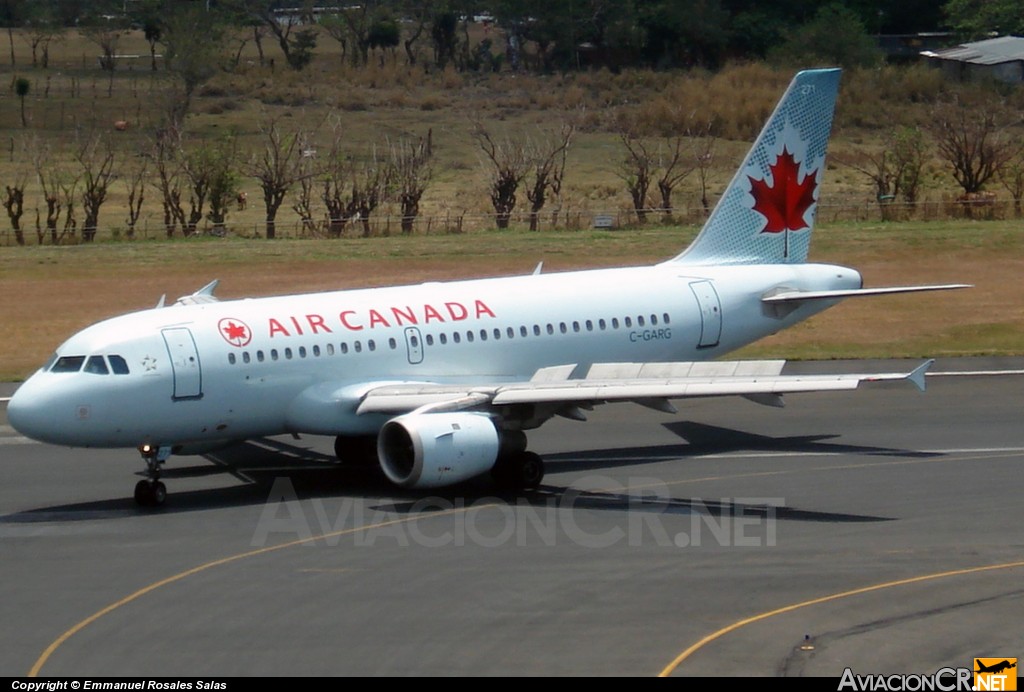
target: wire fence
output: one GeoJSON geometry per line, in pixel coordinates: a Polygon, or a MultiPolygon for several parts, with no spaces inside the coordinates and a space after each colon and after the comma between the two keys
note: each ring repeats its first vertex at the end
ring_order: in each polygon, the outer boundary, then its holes
{"type": "MultiPolygon", "coordinates": [[[[438,235],[485,232],[499,229],[497,215],[453,210],[438,214],[420,215],[410,221],[394,213],[375,214],[367,219],[349,219],[343,222],[329,219],[292,220],[275,222],[275,237],[282,239],[308,239],[385,237],[405,234],[438,235]]],[[[924,201],[913,204],[893,202],[879,203],[868,201],[818,204],[818,223],[862,222],[937,221],[953,219],[994,220],[1022,217],[1020,207],[1013,201],[987,197],[966,202],[956,200],[924,201]]],[[[590,209],[569,209],[543,210],[532,220],[530,212],[516,212],[508,218],[507,231],[578,231],[592,229],[623,231],[650,226],[699,226],[708,217],[704,207],[687,207],[669,210],[653,208],[644,210],[620,209],[601,211],[590,209]]],[[[229,221],[220,226],[204,221],[188,234],[179,225],[171,229],[151,219],[143,219],[132,229],[122,226],[102,226],[92,234],[93,240],[108,241],[150,240],[196,236],[228,236],[257,239],[267,237],[267,227],[264,221],[242,223],[229,221]]],[[[82,243],[92,229],[77,227],[70,229],[41,229],[34,227],[21,229],[21,241],[13,228],[0,229],[0,246],[71,244],[82,243]]]]}

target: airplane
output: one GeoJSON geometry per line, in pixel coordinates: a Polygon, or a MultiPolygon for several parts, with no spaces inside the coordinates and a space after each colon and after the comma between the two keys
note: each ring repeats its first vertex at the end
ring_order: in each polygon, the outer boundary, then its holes
{"type": "Polygon", "coordinates": [[[1009,660],[1004,660],[1000,662],[989,666],[979,663],[978,664],[978,669],[974,672],[979,673],[990,673],[999,674],[1006,670],[1016,667],[1016,662],[1011,663],[1009,660]]]}
{"type": "Polygon", "coordinates": [[[603,403],[631,401],[671,414],[673,399],[736,395],[777,407],[786,393],[854,389],[862,382],[907,379],[923,390],[928,361],[908,373],[812,376],[782,375],[783,361],[720,361],[717,357],[796,324],[849,297],[962,288],[963,284],[865,288],[857,270],[807,262],[840,75],[839,69],[814,69],[797,73],[695,241],[674,258],[649,266],[548,273],[496,278],[227,301],[214,297],[216,281],[174,303],[105,320],[73,335],[14,394],[6,412],[11,426],[30,439],[70,447],[137,448],[147,468],[133,495],[140,506],[159,506],[167,497],[160,470],[171,455],[202,454],[248,439],[287,434],[333,435],[339,460],[377,462],[388,480],[404,488],[437,488],[491,473],[503,487],[538,488],[544,476],[543,459],[527,449],[526,433],[556,416],[584,420],[586,410],[603,403]]]}

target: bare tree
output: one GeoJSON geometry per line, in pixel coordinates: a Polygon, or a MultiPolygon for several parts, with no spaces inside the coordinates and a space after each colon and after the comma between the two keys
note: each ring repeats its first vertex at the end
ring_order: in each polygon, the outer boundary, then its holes
{"type": "Polygon", "coordinates": [[[567,154],[575,128],[569,124],[564,124],[559,135],[542,142],[531,142],[527,144],[530,172],[526,194],[530,204],[530,231],[537,231],[540,212],[546,204],[548,194],[556,196],[560,193],[566,166],[567,154]]]}
{"type": "Polygon", "coordinates": [[[986,107],[968,108],[964,103],[946,105],[938,111],[932,128],[940,154],[952,167],[954,178],[967,195],[978,193],[1001,169],[1013,157],[1014,149],[997,120],[997,109],[990,104],[986,107]]]}
{"type": "Polygon", "coordinates": [[[688,176],[693,172],[697,162],[696,157],[690,158],[684,146],[685,138],[680,135],[665,138],[664,147],[659,147],[658,156],[658,168],[660,172],[656,182],[661,199],[661,209],[666,223],[670,221],[673,209],[672,196],[674,189],[688,176]]]}
{"type": "Polygon", "coordinates": [[[292,209],[299,215],[303,231],[315,235],[318,231],[313,206],[315,178],[319,173],[314,156],[314,151],[303,152],[300,162],[301,175],[298,181],[298,189],[293,198],[292,209]]]}
{"type": "Polygon", "coordinates": [[[82,184],[81,199],[85,215],[82,235],[82,239],[87,242],[93,241],[97,232],[100,209],[106,199],[109,188],[115,177],[114,169],[115,155],[109,141],[96,134],[80,144],[74,157],[82,170],[82,184]]]}
{"type": "Polygon", "coordinates": [[[147,159],[141,158],[130,166],[123,180],[128,197],[127,237],[131,240],[135,235],[135,229],[139,219],[144,198],[146,176],[148,172],[147,159]]]}
{"type": "Polygon", "coordinates": [[[199,223],[203,218],[207,202],[209,207],[204,216],[213,224],[213,234],[222,235],[226,232],[226,218],[237,197],[238,177],[236,170],[237,149],[234,139],[228,138],[212,142],[204,142],[195,147],[184,156],[184,169],[189,182],[189,211],[186,227],[186,235],[194,235],[197,231],[199,223]]]}
{"type": "Polygon", "coordinates": [[[163,214],[164,230],[168,238],[173,236],[179,224],[184,235],[186,227],[186,218],[182,204],[183,168],[180,140],[175,130],[164,130],[157,133],[151,157],[157,174],[156,182],[152,184],[160,192],[163,214]]]}
{"type": "Polygon", "coordinates": [[[386,161],[380,160],[374,147],[369,157],[356,168],[352,181],[350,204],[356,211],[363,228],[363,237],[369,237],[371,233],[370,217],[379,205],[385,201],[390,195],[393,179],[392,169],[386,161]]]}
{"type": "Polygon", "coordinates": [[[348,157],[340,150],[341,130],[336,127],[334,142],[323,171],[324,175],[322,182],[321,198],[326,208],[328,233],[332,237],[336,238],[341,236],[349,220],[357,214],[354,201],[350,196],[346,201],[346,191],[353,178],[352,164],[348,157]]]}
{"type": "Polygon", "coordinates": [[[507,137],[499,139],[492,137],[479,120],[475,120],[472,133],[489,164],[490,172],[489,190],[491,202],[496,215],[496,228],[507,229],[517,201],[517,192],[520,184],[528,172],[530,163],[525,147],[522,143],[507,137]]]}
{"type": "Polygon", "coordinates": [[[25,245],[24,231],[21,227],[21,220],[24,210],[24,192],[27,181],[27,175],[23,172],[16,172],[12,183],[6,185],[6,194],[3,204],[9,218],[18,245],[25,245]]]}
{"type": "MultiPolygon", "coordinates": [[[[60,181],[60,172],[49,149],[37,140],[33,147],[33,163],[46,207],[46,222],[45,227],[50,236],[51,242],[55,246],[58,242],[58,225],[61,214],[60,181]]],[[[40,223],[38,206],[36,212],[36,232],[39,243],[43,244],[44,231],[40,223]]]]}
{"type": "Polygon", "coordinates": [[[648,193],[652,180],[656,163],[653,155],[649,150],[649,146],[641,138],[630,132],[622,131],[619,137],[626,150],[626,155],[619,170],[619,176],[625,183],[631,199],[638,222],[642,224],[646,222],[649,207],[648,202],[648,193]]]}
{"type": "Polygon", "coordinates": [[[429,143],[431,136],[428,132],[427,140],[421,139],[415,143],[403,140],[391,147],[391,164],[397,195],[401,210],[401,226],[403,234],[411,234],[414,228],[414,224],[419,212],[419,204],[432,176],[432,170],[430,166],[431,150],[429,143]]]}
{"type": "Polygon", "coordinates": [[[259,181],[263,194],[265,206],[265,233],[267,239],[274,239],[276,235],[276,215],[288,192],[294,184],[304,177],[313,174],[303,166],[302,154],[308,139],[300,132],[285,134],[278,128],[275,120],[271,120],[260,127],[265,142],[262,151],[251,158],[247,166],[248,173],[259,181]]]}
{"type": "Polygon", "coordinates": [[[717,140],[713,133],[713,124],[709,119],[707,123],[692,131],[692,142],[694,159],[700,190],[700,197],[705,216],[709,215],[711,210],[708,194],[708,184],[710,173],[714,160],[715,148],[717,140]]]}

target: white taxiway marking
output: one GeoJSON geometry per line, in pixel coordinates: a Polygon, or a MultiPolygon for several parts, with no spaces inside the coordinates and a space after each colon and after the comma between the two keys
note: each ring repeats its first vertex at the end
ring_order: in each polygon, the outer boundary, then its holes
{"type": "Polygon", "coordinates": [[[931,372],[925,373],[929,377],[960,376],[986,376],[1009,375],[1024,375],[1024,370],[980,370],[976,371],[953,371],[931,372]]]}

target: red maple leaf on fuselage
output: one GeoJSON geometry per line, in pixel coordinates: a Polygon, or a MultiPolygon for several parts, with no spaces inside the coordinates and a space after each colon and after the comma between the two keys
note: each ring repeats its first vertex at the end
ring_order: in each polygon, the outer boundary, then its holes
{"type": "Polygon", "coordinates": [[[228,340],[240,340],[245,339],[247,334],[245,326],[237,325],[231,321],[224,328],[225,335],[228,340]]]}
{"type": "Polygon", "coordinates": [[[765,180],[757,180],[748,175],[751,185],[751,193],[754,198],[753,210],[765,216],[766,222],[760,233],[776,233],[799,230],[810,227],[804,218],[807,211],[814,203],[814,193],[816,186],[816,170],[804,176],[803,181],[798,181],[799,166],[785,146],[782,152],[770,167],[773,185],[769,186],[765,180]]]}

